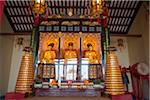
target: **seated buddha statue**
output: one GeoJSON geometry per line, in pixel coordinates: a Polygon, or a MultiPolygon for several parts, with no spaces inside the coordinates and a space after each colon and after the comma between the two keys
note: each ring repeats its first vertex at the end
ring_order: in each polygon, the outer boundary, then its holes
{"type": "Polygon", "coordinates": [[[43,56],[42,63],[46,63],[51,64],[53,65],[47,65],[44,67],[43,68],[43,78],[49,78],[54,79],[55,77],[55,64],[54,66],[55,62],[54,61],[56,57],[56,50],[53,49],[54,45],[54,43],[51,43],[48,45],[49,49],[44,52],[43,56]]]}
{"type": "Polygon", "coordinates": [[[63,77],[67,80],[76,80],[77,76],[77,59],[73,59],[73,58],[77,58],[77,52],[74,48],[73,50],[73,43],[71,42],[68,43],[68,47],[69,48],[65,49],[64,53],[64,57],[66,66],[65,67],[65,71],[63,72],[65,72],[64,76],[66,77],[63,77]]]}
{"type": "Polygon", "coordinates": [[[93,50],[93,48],[92,44],[88,43],[87,46],[87,50],[84,51],[84,58],[89,58],[89,63],[92,64],[98,64],[98,62],[97,55],[95,50],[93,50]]]}
{"type": "Polygon", "coordinates": [[[42,63],[45,63],[43,62],[54,64],[54,61],[56,57],[56,50],[53,49],[54,45],[54,43],[51,43],[48,45],[49,49],[45,51],[43,56],[42,63]]]}
{"type": "Polygon", "coordinates": [[[99,69],[99,66],[95,65],[92,64],[98,64],[98,62],[97,55],[95,50],[93,50],[93,48],[92,44],[88,43],[87,46],[87,50],[84,51],[84,58],[88,58],[89,60],[89,79],[94,79],[98,78],[96,77],[100,75],[97,74],[97,70],[99,69]]]}
{"type": "Polygon", "coordinates": [[[73,44],[74,43],[70,42],[68,44],[68,49],[65,49],[64,58],[66,59],[77,58],[77,52],[74,48],[73,50],[73,44]]]}

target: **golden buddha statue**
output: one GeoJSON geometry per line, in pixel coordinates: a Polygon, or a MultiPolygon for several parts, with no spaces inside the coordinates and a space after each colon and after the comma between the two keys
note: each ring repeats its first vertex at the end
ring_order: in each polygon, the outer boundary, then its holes
{"type": "Polygon", "coordinates": [[[93,48],[92,44],[88,43],[87,46],[87,50],[84,51],[84,58],[89,58],[89,63],[92,64],[98,64],[98,62],[97,55],[95,50],[93,50],[93,48]]]}
{"type": "Polygon", "coordinates": [[[95,50],[93,50],[93,47],[91,43],[88,43],[87,46],[87,50],[84,51],[84,58],[88,58],[89,60],[89,79],[95,79],[100,77],[100,75],[98,75],[97,70],[99,70],[100,66],[96,65],[92,65],[94,64],[98,64],[99,63],[97,55],[95,50]]]}
{"type": "Polygon", "coordinates": [[[42,63],[45,63],[43,62],[54,64],[54,61],[56,57],[56,50],[53,49],[54,45],[54,43],[51,43],[47,46],[49,46],[49,50],[47,50],[45,51],[43,56],[42,63]]]}
{"type": "Polygon", "coordinates": [[[66,66],[64,67],[66,67],[65,70],[66,70],[65,73],[65,77],[63,77],[67,80],[76,80],[77,76],[77,52],[74,48],[73,50],[73,44],[74,43],[70,42],[68,44],[68,49],[65,49],[64,56],[66,66]]]}
{"type": "Polygon", "coordinates": [[[54,61],[56,57],[56,50],[53,49],[54,45],[54,43],[50,43],[49,46],[48,44],[49,50],[46,50],[43,55],[42,63],[47,63],[52,65],[47,65],[44,67],[43,68],[43,78],[50,78],[54,79],[55,77],[55,64],[54,66],[55,62],[54,61]]]}
{"type": "Polygon", "coordinates": [[[68,49],[65,50],[64,57],[66,59],[77,58],[77,52],[74,48],[73,50],[73,44],[74,43],[70,42],[68,44],[68,49]]]}

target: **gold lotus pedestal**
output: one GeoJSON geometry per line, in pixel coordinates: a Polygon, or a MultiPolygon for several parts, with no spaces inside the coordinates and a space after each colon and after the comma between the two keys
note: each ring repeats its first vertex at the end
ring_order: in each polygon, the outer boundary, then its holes
{"type": "Polygon", "coordinates": [[[113,95],[123,94],[124,93],[124,89],[122,79],[121,72],[119,66],[117,57],[114,51],[110,51],[107,57],[106,70],[106,82],[105,80],[106,84],[105,82],[106,88],[106,93],[113,95]]]}
{"type": "Polygon", "coordinates": [[[23,51],[24,51],[24,53],[22,59],[20,68],[17,81],[16,84],[16,92],[27,93],[31,93],[32,91],[33,79],[34,75],[33,68],[33,62],[31,49],[26,47],[23,51]]]}

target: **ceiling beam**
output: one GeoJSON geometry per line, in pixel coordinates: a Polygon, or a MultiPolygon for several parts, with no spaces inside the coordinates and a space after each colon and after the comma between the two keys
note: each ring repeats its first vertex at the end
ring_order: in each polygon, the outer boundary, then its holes
{"type": "MultiPolygon", "coordinates": [[[[135,37],[139,38],[143,36],[140,34],[135,35],[127,34],[117,34],[111,33],[110,36],[113,37],[118,37],[116,36],[121,37],[135,37]]],[[[7,35],[31,35],[32,32],[16,32],[14,33],[0,33],[0,35],[4,36],[7,35]]]]}
{"type": "Polygon", "coordinates": [[[139,38],[143,36],[140,34],[136,35],[126,34],[112,34],[111,32],[110,36],[112,36],[117,37],[115,36],[122,37],[135,37],[139,38]]]}
{"type": "MultiPolygon", "coordinates": [[[[89,7],[85,6],[77,6],[79,5],[75,6],[66,6],[68,5],[64,6],[63,5],[59,6],[48,6],[48,8],[77,8],[75,9],[79,8],[82,9],[80,8],[84,9],[87,9],[89,7]]],[[[124,10],[122,9],[129,10],[135,10],[137,8],[132,8],[118,7],[108,7],[108,9],[120,9],[124,10]]],[[[8,6],[8,5],[5,7],[10,8],[29,8],[31,6],[8,6]]]]}
{"type": "MultiPolygon", "coordinates": [[[[10,15],[10,17],[35,17],[32,15],[10,15]]],[[[131,17],[119,16],[109,16],[109,18],[133,18],[131,17]]],[[[83,17],[82,19],[84,19],[83,17]]],[[[78,19],[79,19],[79,18],[78,17],[78,19]]]]}
{"type": "Polygon", "coordinates": [[[32,32],[16,32],[14,33],[0,33],[0,35],[31,35],[32,32]]]}

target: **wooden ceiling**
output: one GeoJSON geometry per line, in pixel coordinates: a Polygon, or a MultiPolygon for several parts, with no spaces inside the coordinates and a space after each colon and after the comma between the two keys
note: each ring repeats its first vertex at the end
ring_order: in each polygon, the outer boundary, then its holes
{"type": "MultiPolygon", "coordinates": [[[[112,0],[109,5],[109,18],[108,25],[110,32],[110,33],[123,34],[127,34],[132,23],[140,7],[142,2],[137,0],[128,0],[123,1],[121,0],[112,0]]],[[[31,32],[33,28],[34,19],[33,18],[33,13],[30,6],[31,2],[31,0],[21,1],[13,0],[11,1],[9,0],[5,2],[5,9],[4,7],[5,13],[6,15],[12,28],[13,28],[14,32],[31,32]]],[[[89,10],[87,6],[88,6],[90,2],[90,0],[47,0],[46,2],[48,6],[48,7],[47,11],[48,15],[57,15],[61,13],[63,13],[63,15],[67,15],[67,11],[71,8],[73,8],[73,14],[76,15],[84,15],[90,13],[90,8],[89,10]]],[[[76,19],[81,19],[77,17],[76,17],[76,19]]],[[[63,20],[62,18],[61,20],[63,20]]],[[[69,18],[68,19],[69,21],[69,18]]]]}

